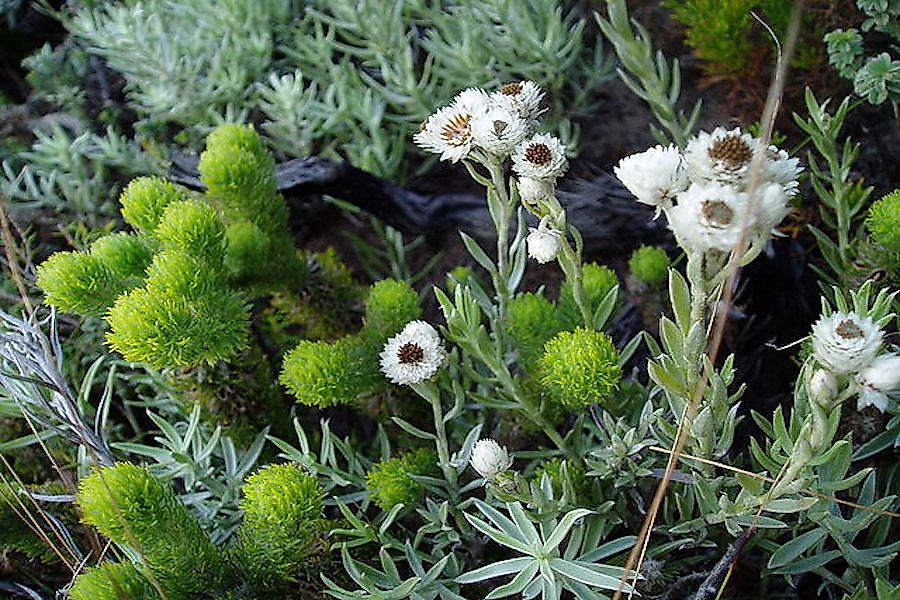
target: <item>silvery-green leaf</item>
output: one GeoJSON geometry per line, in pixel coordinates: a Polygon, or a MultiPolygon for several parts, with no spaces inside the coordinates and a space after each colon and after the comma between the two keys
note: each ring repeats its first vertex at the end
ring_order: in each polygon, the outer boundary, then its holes
{"type": "Polygon", "coordinates": [[[569,512],[561,518],[558,524],[547,538],[543,546],[543,553],[548,554],[554,551],[559,545],[568,533],[576,521],[590,514],[594,514],[592,510],[584,509],[576,509],[569,512]]]}
{"type": "Polygon", "coordinates": [[[454,580],[460,584],[469,584],[521,571],[533,563],[536,571],[537,571],[536,561],[530,557],[518,557],[497,562],[460,575],[454,580]]]}

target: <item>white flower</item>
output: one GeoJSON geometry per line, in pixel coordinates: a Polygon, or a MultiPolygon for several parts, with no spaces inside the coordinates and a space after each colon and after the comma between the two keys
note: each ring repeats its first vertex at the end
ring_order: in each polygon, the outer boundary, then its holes
{"type": "Polygon", "coordinates": [[[676,194],[687,188],[689,182],[683,166],[680,151],[674,146],[663,147],[658,145],[643,152],[631,155],[622,159],[614,169],[615,175],[636,198],[639,202],[652,206],[659,206],[664,203],[673,201],[676,194]]]}
{"type": "Polygon", "coordinates": [[[820,318],[812,327],[812,343],[814,355],[819,364],[835,373],[846,374],[855,373],[872,363],[879,351],[883,338],[883,333],[870,317],[861,316],[855,313],[835,312],[828,316],[820,318]]]}
{"type": "Polygon", "coordinates": [[[552,180],[564,174],[568,165],[565,155],[565,147],[557,137],[547,134],[536,134],[530,139],[517,146],[512,155],[513,169],[519,176],[530,177],[536,179],[552,180]]]}
{"type": "Polygon", "coordinates": [[[419,132],[414,135],[414,142],[426,150],[439,154],[441,160],[459,161],[469,154],[473,141],[472,122],[476,115],[482,113],[488,105],[489,98],[485,91],[476,88],[469,88],[459,93],[451,104],[438,110],[427,119],[419,132]]]}
{"type": "Polygon", "coordinates": [[[763,175],[766,181],[777,183],[783,188],[785,194],[789,197],[793,197],[797,193],[799,184],[798,178],[803,169],[799,164],[799,159],[789,157],[785,151],[777,148],[776,146],[770,145],[765,152],[765,159],[763,163],[763,175]]]}
{"type": "Polygon", "coordinates": [[[787,201],[787,196],[782,185],[775,183],[767,183],[757,191],[753,200],[756,217],[758,232],[767,237],[781,222],[790,211],[787,201]]]}
{"type": "Polygon", "coordinates": [[[816,403],[822,406],[827,406],[838,393],[837,381],[834,375],[825,369],[817,369],[809,380],[808,389],[809,397],[816,403]]]}
{"type": "Polygon", "coordinates": [[[546,219],[542,219],[537,228],[530,228],[530,232],[526,239],[527,247],[529,256],[534,259],[540,264],[544,264],[555,259],[560,250],[561,244],[561,232],[547,225],[546,219]]]}
{"type": "Polygon", "coordinates": [[[478,441],[473,448],[470,460],[472,466],[484,479],[492,479],[500,473],[509,469],[512,465],[513,461],[506,448],[501,446],[494,439],[486,438],[478,441]]]}
{"type": "Polygon", "coordinates": [[[711,249],[730,251],[741,238],[744,228],[752,226],[754,216],[748,212],[746,194],[737,192],[731,186],[719,184],[701,184],[693,183],[688,190],[678,195],[678,203],[668,211],[669,226],[676,236],[681,246],[688,249],[702,252],[711,249]]]}
{"type": "Polygon", "coordinates": [[[685,162],[692,181],[697,182],[705,181],[725,183],[742,188],[749,170],[754,153],[759,145],[758,140],[738,128],[728,131],[720,127],[711,133],[700,132],[689,141],[685,153],[685,162]]]}
{"type": "Polygon", "coordinates": [[[517,180],[517,186],[521,201],[531,204],[534,204],[541,200],[555,195],[555,186],[553,181],[540,179],[536,179],[529,177],[519,177],[517,180]]]}
{"type": "Polygon", "coordinates": [[[867,367],[857,374],[856,382],[860,388],[860,394],[858,400],[858,409],[861,410],[867,406],[874,406],[883,412],[888,408],[888,394],[895,391],[900,390],[900,355],[890,353],[879,356],[867,367]]]}
{"type": "Polygon", "coordinates": [[[487,107],[475,116],[471,126],[471,130],[475,145],[491,153],[505,158],[529,133],[528,125],[516,112],[501,106],[493,105],[487,107]]]}
{"type": "Polygon", "coordinates": [[[507,84],[491,94],[491,100],[499,106],[503,106],[516,111],[521,118],[526,121],[531,121],[535,119],[543,112],[540,107],[544,94],[543,90],[535,82],[527,80],[507,84]]]}
{"type": "Polygon", "coordinates": [[[417,320],[407,324],[400,333],[389,339],[380,355],[381,369],[390,381],[397,384],[409,384],[420,383],[433,377],[444,361],[446,354],[439,334],[430,324],[417,320]]]}

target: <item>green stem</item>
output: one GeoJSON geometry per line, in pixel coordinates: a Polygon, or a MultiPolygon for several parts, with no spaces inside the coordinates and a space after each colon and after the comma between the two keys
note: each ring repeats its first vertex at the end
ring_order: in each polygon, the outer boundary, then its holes
{"type": "Polygon", "coordinates": [[[497,296],[499,322],[504,322],[507,311],[507,305],[511,295],[508,284],[511,266],[509,262],[509,232],[512,215],[512,209],[504,175],[501,164],[497,162],[489,162],[488,167],[491,177],[493,191],[496,196],[497,204],[496,209],[491,211],[495,226],[497,237],[497,272],[493,282],[497,296]]]}
{"type": "Polygon", "coordinates": [[[572,284],[573,295],[582,317],[583,322],[587,328],[593,329],[593,316],[584,290],[583,279],[583,268],[580,254],[576,250],[572,248],[567,238],[563,235],[561,247],[561,252],[559,258],[559,263],[566,276],[567,280],[572,284]]]}
{"type": "Polygon", "coordinates": [[[457,469],[450,464],[450,454],[445,425],[440,392],[437,386],[432,382],[411,385],[417,393],[431,404],[434,423],[436,449],[439,463],[445,478],[449,485],[451,496],[455,496],[458,485],[457,469]]]}

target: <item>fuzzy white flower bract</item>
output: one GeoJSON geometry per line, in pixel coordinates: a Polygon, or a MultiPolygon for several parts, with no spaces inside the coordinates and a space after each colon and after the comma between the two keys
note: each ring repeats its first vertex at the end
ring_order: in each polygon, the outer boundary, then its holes
{"type": "Polygon", "coordinates": [[[559,139],[549,134],[537,134],[526,141],[518,145],[512,155],[512,168],[519,176],[537,179],[553,180],[563,175],[568,167],[568,162],[565,155],[565,147],[559,139]]]}
{"type": "Polygon", "coordinates": [[[530,133],[528,123],[520,117],[518,113],[505,107],[492,104],[475,115],[471,128],[474,144],[488,152],[498,156],[505,157],[530,133]]]}
{"type": "Polygon", "coordinates": [[[678,195],[678,203],[668,211],[669,225],[682,247],[700,252],[712,249],[727,251],[732,249],[740,240],[744,229],[754,225],[754,215],[748,211],[746,194],[738,192],[731,186],[720,184],[702,184],[694,183],[684,192],[678,195]]]}
{"type": "Polygon", "coordinates": [[[509,469],[512,465],[513,461],[506,448],[501,446],[494,440],[488,438],[481,439],[474,445],[470,459],[471,466],[485,479],[492,479],[500,473],[509,469]]]}
{"type": "Polygon", "coordinates": [[[856,373],[873,362],[879,351],[883,340],[883,333],[870,317],[854,313],[834,312],[828,316],[822,317],[812,326],[812,344],[814,356],[819,364],[836,374],[847,374],[856,373]]]}
{"type": "Polygon", "coordinates": [[[519,194],[521,200],[529,204],[534,204],[541,200],[555,195],[555,187],[554,182],[550,180],[536,179],[528,177],[519,177],[517,180],[517,187],[519,194]]]}
{"type": "Polygon", "coordinates": [[[528,255],[542,265],[555,259],[559,252],[561,247],[561,232],[548,226],[545,220],[542,220],[537,228],[530,228],[530,232],[526,239],[528,255]]]}
{"type": "Polygon", "coordinates": [[[672,145],[665,147],[658,145],[643,152],[628,156],[620,160],[614,171],[616,176],[635,197],[638,202],[657,207],[674,199],[676,194],[686,189],[689,182],[686,171],[683,167],[681,154],[678,148],[672,145]]]}
{"type": "Polygon", "coordinates": [[[900,355],[889,353],[876,357],[871,364],[858,373],[855,379],[860,389],[858,400],[858,409],[861,410],[868,406],[873,406],[883,412],[887,409],[889,399],[887,394],[900,390],[900,355]]]}
{"type": "Polygon", "coordinates": [[[703,181],[724,183],[742,187],[750,168],[754,153],[758,146],[758,141],[751,135],[743,132],[738,128],[727,130],[719,126],[711,133],[701,131],[689,141],[685,151],[685,161],[691,180],[695,182],[703,181]]]}
{"type": "Polygon", "coordinates": [[[409,323],[396,335],[387,341],[380,355],[381,370],[392,383],[404,385],[419,383],[432,378],[437,372],[445,360],[446,353],[438,333],[429,323],[417,320],[409,323]]]}
{"type": "Polygon", "coordinates": [[[765,180],[779,184],[783,189],[786,196],[790,198],[797,194],[799,185],[798,178],[803,169],[799,163],[799,159],[790,157],[785,151],[780,149],[773,145],[770,145],[765,152],[765,159],[763,162],[763,176],[765,180]]]}
{"type": "Polygon", "coordinates": [[[478,88],[469,88],[459,93],[450,105],[439,109],[426,120],[420,131],[413,136],[415,143],[426,150],[439,154],[441,160],[449,160],[455,163],[469,155],[473,141],[472,122],[478,114],[482,113],[488,108],[489,98],[486,92],[478,88]]]}
{"type": "Polygon", "coordinates": [[[808,386],[808,393],[810,398],[819,405],[826,406],[837,395],[838,389],[837,379],[833,374],[824,369],[817,369],[810,378],[808,386]]]}
{"type": "Polygon", "coordinates": [[[788,197],[782,185],[774,182],[763,185],[753,196],[753,208],[756,218],[758,232],[762,235],[768,236],[783,220],[790,211],[787,201],[788,197]]]}
{"type": "Polygon", "coordinates": [[[531,121],[537,118],[543,112],[540,106],[544,96],[544,92],[539,85],[532,81],[527,81],[514,82],[506,84],[490,95],[491,101],[496,104],[515,111],[524,121],[531,121]]]}

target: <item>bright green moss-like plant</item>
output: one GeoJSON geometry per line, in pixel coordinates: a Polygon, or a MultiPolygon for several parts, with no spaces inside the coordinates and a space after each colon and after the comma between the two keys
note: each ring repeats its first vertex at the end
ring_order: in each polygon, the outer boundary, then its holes
{"type": "Polygon", "coordinates": [[[117,563],[104,563],[88,570],[78,576],[69,592],[69,599],[74,600],[154,600],[159,599],[159,594],[146,577],[132,563],[124,562],[117,563]]]}
{"type": "MultiPolygon", "coordinates": [[[[583,266],[583,286],[588,305],[593,312],[601,302],[615,287],[619,285],[619,281],[615,273],[608,267],[594,263],[588,263],[583,266]]],[[[573,286],[568,280],[561,286],[558,302],[558,307],[562,314],[565,329],[572,329],[583,324],[580,311],[575,300],[573,286]]]]}
{"type": "Polygon", "coordinates": [[[372,285],[365,303],[366,307],[365,325],[359,332],[339,339],[333,342],[303,340],[286,355],[280,381],[304,404],[322,407],[351,402],[364,395],[379,390],[387,384],[380,369],[378,356],[386,340],[408,323],[422,315],[417,294],[407,283],[390,280],[384,280],[372,285]]]}
{"type": "Polygon", "coordinates": [[[510,300],[507,309],[507,330],[516,343],[519,363],[526,371],[530,371],[542,353],[544,345],[547,341],[562,329],[559,316],[555,306],[542,295],[533,293],[523,293],[510,300]]]}
{"type": "Polygon", "coordinates": [[[433,451],[424,448],[402,454],[403,455],[376,463],[368,473],[366,483],[374,502],[381,508],[386,511],[401,503],[407,508],[414,506],[424,491],[424,486],[410,477],[410,475],[419,475],[424,476],[437,474],[437,460],[433,451]]]}
{"type": "Polygon", "coordinates": [[[126,463],[121,463],[104,468],[81,480],[77,498],[84,522],[95,527],[114,542],[134,548],[141,556],[170,599],[193,598],[219,584],[226,574],[220,554],[203,532],[199,524],[180,502],[170,486],[156,479],[147,469],[126,463]]]}
{"type": "Polygon", "coordinates": [[[900,190],[896,190],[872,204],[868,212],[865,223],[870,235],[877,256],[885,269],[893,271],[900,268],[900,190]]]}
{"type": "Polygon", "coordinates": [[[228,359],[246,347],[250,315],[249,298],[301,283],[305,267],[293,246],[287,222],[287,208],[274,183],[274,160],[267,154],[257,133],[249,126],[223,125],[210,134],[207,150],[201,155],[200,170],[210,192],[202,199],[166,181],[153,177],[136,179],[122,192],[122,215],[140,234],[118,233],[105,236],[95,242],[88,253],[57,253],[38,268],[38,283],[45,292],[47,302],[67,311],[106,317],[108,324],[107,343],[130,361],[146,363],[156,368],[192,367],[228,359]]]}
{"type": "Polygon", "coordinates": [[[551,398],[571,410],[581,409],[595,403],[601,403],[616,390],[621,379],[621,370],[618,364],[618,353],[610,337],[605,333],[580,327],[573,331],[558,334],[545,345],[543,356],[539,359],[540,379],[542,385],[551,398]]]}
{"type": "Polygon", "coordinates": [[[657,286],[666,280],[670,263],[669,259],[664,249],[659,247],[641,246],[634,251],[631,256],[628,263],[632,275],[640,281],[648,285],[657,286]]]}
{"type": "Polygon", "coordinates": [[[20,502],[24,503],[26,508],[30,509],[30,500],[19,491],[19,485],[9,485],[0,481],[0,551],[8,550],[22,553],[31,558],[46,563],[58,561],[59,557],[47,544],[44,540],[33,531],[19,515],[23,512],[20,502]]]}
{"type": "Polygon", "coordinates": [[[243,488],[244,498],[241,505],[244,515],[235,550],[238,562],[251,580],[265,588],[295,581],[303,575],[315,575],[307,565],[311,556],[322,549],[322,536],[324,532],[323,501],[325,492],[313,475],[304,472],[299,466],[291,464],[265,466],[248,478],[243,488]]]}

